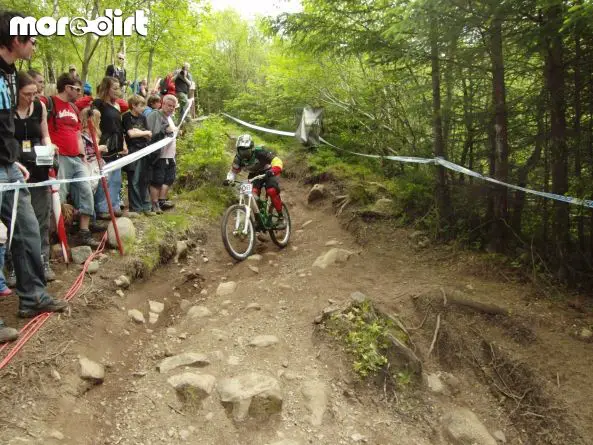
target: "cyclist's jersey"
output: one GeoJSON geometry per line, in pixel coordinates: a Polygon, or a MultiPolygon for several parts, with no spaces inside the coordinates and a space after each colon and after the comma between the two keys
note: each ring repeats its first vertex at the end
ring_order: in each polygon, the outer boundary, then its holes
{"type": "Polygon", "coordinates": [[[270,151],[261,146],[255,146],[251,158],[247,160],[243,159],[237,154],[233,160],[232,169],[234,173],[238,173],[239,171],[244,170],[254,175],[258,175],[273,167],[280,167],[280,171],[282,168],[282,162],[280,158],[276,156],[274,152],[270,151]]]}

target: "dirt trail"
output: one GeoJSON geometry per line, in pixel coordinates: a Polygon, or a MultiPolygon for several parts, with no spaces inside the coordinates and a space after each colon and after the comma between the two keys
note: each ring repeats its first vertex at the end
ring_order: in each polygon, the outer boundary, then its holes
{"type": "MultiPolygon", "coordinates": [[[[339,343],[315,333],[314,319],[331,303],[347,301],[352,292],[361,291],[387,312],[400,314],[407,326],[419,326],[424,314],[411,298],[440,288],[464,290],[477,300],[506,306],[527,323],[536,340],[525,343],[525,332],[514,335],[497,323],[474,318],[465,325],[479,327],[481,333],[514,356],[529,362],[562,406],[569,406],[563,416],[581,437],[590,437],[593,415],[591,405],[592,378],[588,373],[587,345],[567,335],[574,314],[557,309],[553,317],[547,303],[518,298],[526,291],[523,286],[478,278],[466,268],[437,259],[449,254],[439,249],[418,250],[403,231],[384,230],[375,225],[376,239],[362,247],[324,207],[308,208],[301,187],[286,180],[285,199],[290,205],[294,231],[290,246],[280,252],[271,242],[257,244],[262,259],[235,264],[223,249],[217,225],[209,228],[208,239],[178,265],[169,265],[156,272],[147,282],[134,284],[123,299],[113,296],[113,307],[88,313],[84,323],[78,318],[75,335],[59,370],[60,379],[51,378],[49,368],[33,371],[39,374],[38,384],[31,393],[13,391],[3,384],[1,398],[12,404],[0,425],[0,444],[42,443],[47,444],[238,444],[307,443],[332,445],[357,443],[426,445],[448,443],[439,432],[441,416],[459,406],[471,408],[491,432],[503,430],[508,444],[543,443],[511,419],[498,393],[488,390],[487,382],[464,365],[462,358],[449,359],[458,352],[437,347],[435,357],[425,360],[425,372],[448,368],[460,381],[454,393],[434,394],[417,387],[405,389],[394,402],[372,382],[358,382],[339,343]],[[178,398],[166,379],[187,371],[214,376],[217,380],[253,372],[278,379],[283,397],[282,412],[263,422],[250,419],[242,423],[233,422],[221,404],[215,389],[200,408],[190,408],[178,398]],[[77,354],[106,365],[105,383],[84,393],[79,376],[77,354]],[[165,357],[186,352],[205,354],[210,364],[201,368],[179,368],[163,374],[155,368],[165,357]],[[339,247],[356,252],[346,263],[325,269],[311,268],[315,259],[329,249],[325,244],[335,239],[339,247]],[[127,317],[127,309],[140,309],[148,319],[148,299],[165,303],[157,324],[135,324],[127,317]],[[303,394],[303,387],[314,387],[314,401],[327,400],[319,425],[315,425],[303,394]],[[274,335],[279,342],[265,348],[248,345],[255,336],[274,335]],[[219,283],[235,281],[238,288],[229,296],[215,296],[219,283]],[[203,316],[190,317],[187,312],[192,305],[208,308],[193,311],[203,316]]],[[[427,320],[425,336],[419,332],[413,339],[426,352],[434,326],[432,316],[427,320]]],[[[47,335],[58,335],[50,329],[58,323],[73,323],[68,318],[51,324],[47,335]]],[[[566,427],[550,422],[550,429],[566,427]]],[[[588,438],[573,443],[593,443],[588,438]]],[[[17,361],[13,374],[19,374],[17,361]]]]}

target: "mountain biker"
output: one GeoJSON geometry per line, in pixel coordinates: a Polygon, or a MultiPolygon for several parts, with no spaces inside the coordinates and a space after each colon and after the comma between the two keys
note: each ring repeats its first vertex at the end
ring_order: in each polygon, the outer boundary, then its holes
{"type": "Polygon", "coordinates": [[[249,173],[248,178],[250,179],[265,173],[265,178],[253,181],[253,191],[254,195],[259,196],[262,188],[266,189],[267,196],[271,198],[272,204],[277,213],[274,226],[277,229],[282,230],[286,228],[282,208],[282,201],[280,195],[280,189],[278,178],[283,168],[282,160],[273,152],[264,148],[263,146],[255,146],[253,139],[249,134],[244,134],[237,139],[236,146],[237,153],[235,155],[231,169],[228,173],[224,184],[227,185],[234,181],[237,173],[244,169],[249,173]]]}

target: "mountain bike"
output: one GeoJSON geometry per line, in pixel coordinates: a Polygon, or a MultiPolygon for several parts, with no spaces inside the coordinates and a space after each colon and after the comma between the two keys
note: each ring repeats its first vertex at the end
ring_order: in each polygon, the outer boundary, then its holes
{"type": "Polygon", "coordinates": [[[223,242],[226,249],[231,256],[241,262],[251,255],[254,249],[257,232],[268,232],[272,241],[280,248],[286,247],[289,242],[291,231],[291,223],[290,216],[287,206],[283,202],[283,215],[285,227],[278,227],[277,216],[273,214],[273,205],[267,196],[263,199],[253,193],[253,182],[266,177],[266,175],[262,174],[245,181],[236,182],[232,183],[238,185],[239,197],[239,202],[227,208],[223,216],[221,228],[223,242]]]}

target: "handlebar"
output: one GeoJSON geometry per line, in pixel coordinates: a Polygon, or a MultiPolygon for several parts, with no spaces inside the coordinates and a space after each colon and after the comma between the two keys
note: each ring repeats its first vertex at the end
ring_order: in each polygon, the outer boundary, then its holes
{"type": "Polygon", "coordinates": [[[222,183],[230,186],[234,185],[239,184],[243,182],[247,182],[252,183],[255,181],[266,178],[267,175],[268,174],[264,173],[249,179],[246,181],[237,181],[235,180],[231,181],[226,180],[222,183]]]}

